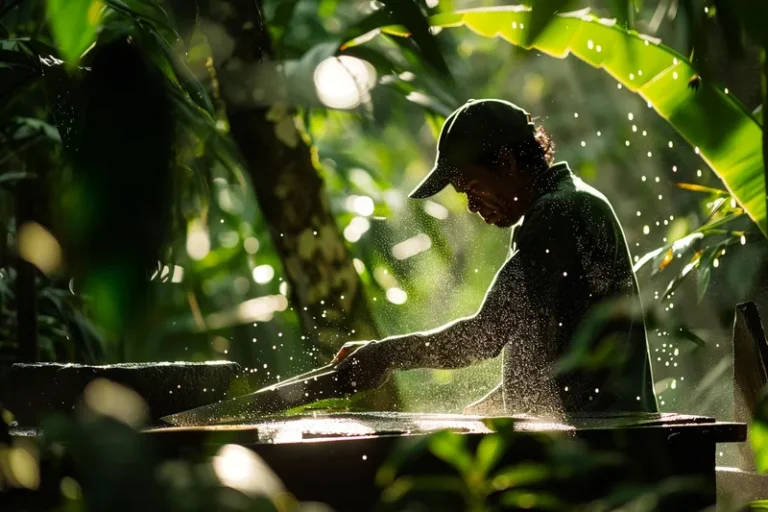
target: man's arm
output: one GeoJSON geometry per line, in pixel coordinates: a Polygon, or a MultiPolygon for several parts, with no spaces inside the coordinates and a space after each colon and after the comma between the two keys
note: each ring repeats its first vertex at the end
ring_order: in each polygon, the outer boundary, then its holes
{"type": "Polygon", "coordinates": [[[387,338],[376,343],[376,349],[380,356],[387,360],[392,370],[405,370],[417,368],[451,369],[465,367],[479,361],[497,356],[506,342],[500,324],[490,319],[492,311],[501,316],[507,308],[504,289],[508,285],[502,282],[511,271],[509,260],[496,275],[476,315],[456,320],[433,330],[387,338]]]}
{"type": "Polygon", "coordinates": [[[460,319],[434,330],[388,338],[377,343],[373,350],[386,360],[391,370],[404,370],[418,368],[461,368],[482,360],[496,357],[510,339],[510,333],[517,333],[520,337],[539,336],[540,325],[527,325],[533,317],[545,320],[551,316],[551,295],[563,279],[574,279],[566,273],[572,266],[575,247],[573,204],[565,204],[557,200],[549,200],[527,214],[517,241],[517,249],[496,275],[477,313],[473,316],[460,319]]]}

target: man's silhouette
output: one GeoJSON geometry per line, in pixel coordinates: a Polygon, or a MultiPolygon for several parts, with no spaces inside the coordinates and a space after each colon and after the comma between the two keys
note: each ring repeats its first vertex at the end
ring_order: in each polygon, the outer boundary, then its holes
{"type": "Polygon", "coordinates": [[[498,272],[479,311],[472,317],[460,319],[436,330],[345,346],[337,357],[339,376],[359,390],[376,388],[386,381],[392,371],[419,368],[459,368],[503,353],[503,381],[475,411],[540,414],[609,411],[657,411],[651,368],[638,288],[624,234],[610,203],[602,194],[573,175],[566,163],[553,164],[553,146],[545,131],[533,125],[529,114],[511,103],[498,100],[470,100],[446,119],[439,140],[435,167],[409,197],[417,199],[430,197],[450,184],[457,192],[467,194],[469,210],[479,214],[487,223],[502,227],[515,226],[510,257],[498,272]]]}

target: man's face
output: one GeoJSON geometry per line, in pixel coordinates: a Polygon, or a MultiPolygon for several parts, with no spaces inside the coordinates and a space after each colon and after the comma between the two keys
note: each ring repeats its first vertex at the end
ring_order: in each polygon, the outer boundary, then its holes
{"type": "Polygon", "coordinates": [[[529,199],[527,189],[522,182],[514,165],[501,169],[490,170],[485,165],[472,164],[463,168],[457,177],[450,181],[457,192],[466,194],[468,201],[468,208],[470,212],[479,214],[486,223],[502,227],[509,227],[517,223],[523,214],[529,199]]]}

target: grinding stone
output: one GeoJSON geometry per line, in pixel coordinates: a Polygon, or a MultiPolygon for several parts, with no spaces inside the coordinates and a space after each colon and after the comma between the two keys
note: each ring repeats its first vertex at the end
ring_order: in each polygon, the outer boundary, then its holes
{"type": "Polygon", "coordinates": [[[14,415],[19,427],[36,427],[45,415],[52,412],[69,413],[74,409],[87,385],[98,377],[119,383],[134,390],[147,402],[152,423],[159,423],[160,417],[240,395],[250,391],[248,383],[239,364],[227,361],[199,362],[127,363],[103,366],[53,363],[21,363],[12,365],[4,385],[0,386],[0,399],[14,415]]]}

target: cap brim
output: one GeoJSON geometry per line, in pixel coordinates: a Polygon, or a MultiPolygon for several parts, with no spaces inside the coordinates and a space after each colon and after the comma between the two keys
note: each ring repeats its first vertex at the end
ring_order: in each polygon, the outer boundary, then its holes
{"type": "Polygon", "coordinates": [[[414,190],[409,194],[409,198],[414,199],[426,199],[438,193],[450,184],[450,174],[447,169],[446,169],[439,164],[436,164],[430,172],[414,190]]]}

